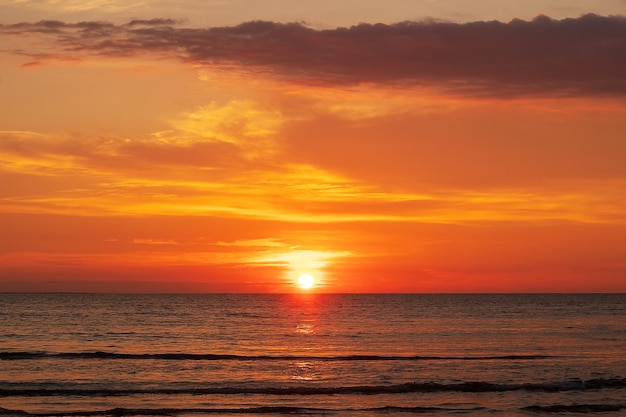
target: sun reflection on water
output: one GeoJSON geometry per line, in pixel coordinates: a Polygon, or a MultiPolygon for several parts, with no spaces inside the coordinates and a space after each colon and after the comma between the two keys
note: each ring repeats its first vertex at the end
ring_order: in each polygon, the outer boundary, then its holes
{"type": "Polygon", "coordinates": [[[293,373],[291,376],[291,380],[308,381],[313,381],[319,379],[319,371],[316,370],[315,363],[312,361],[297,361],[292,363],[293,367],[293,373]]]}
{"type": "Polygon", "coordinates": [[[298,325],[297,324],[295,332],[299,334],[307,335],[311,335],[315,332],[313,324],[303,323],[302,323],[298,325]]]}

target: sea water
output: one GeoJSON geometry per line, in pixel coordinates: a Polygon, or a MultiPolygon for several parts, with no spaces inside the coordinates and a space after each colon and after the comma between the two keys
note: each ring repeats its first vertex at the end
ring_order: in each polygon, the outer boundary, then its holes
{"type": "Polygon", "coordinates": [[[626,415],[626,294],[446,295],[339,295],[303,294],[267,295],[237,294],[149,295],[127,294],[0,294],[0,415],[118,415],[266,415],[307,414],[337,416],[404,416],[412,414],[427,416],[512,416],[576,414],[626,415]]]}

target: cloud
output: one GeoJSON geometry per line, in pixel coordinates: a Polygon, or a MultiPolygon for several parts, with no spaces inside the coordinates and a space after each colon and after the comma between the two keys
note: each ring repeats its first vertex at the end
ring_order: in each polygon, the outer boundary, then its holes
{"type": "Polygon", "coordinates": [[[162,239],[142,238],[137,238],[133,239],[133,244],[142,245],[180,245],[180,242],[177,241],[173,239],[162,239]]]}
{"type": "Polygon", "coordinates": [[[222,105],[214,103],[196,109],[170,121],[172,129],[156,132],[146,138],[102,137],[87,135],[48,135],[25,131],[0,131],[0,158],[7,155],[4,165],[20,172],[36,171],[41,175],[43,166],[49,168],[48,174],[64,174],[69,169],[77,170],[102,171],[119,170],[135,176],[148,172],[154,174],[160,172],[163,177],[172,177],[170,170],[193,170],[196,175],[199,169],[205,177],[211,171],[211,178],[215,178],[223,170],[238,169],[248,161],[264,156],[266,160],[274,151],[275,144],[270,138],[283,123],[280,113],[252,101],[232,101],[222,105]]]}
{"type": "Polygon", "coordinates": [[[281,242],[280,242],[275,238],[262,238],[258,239],[254,239],[240,240],[228,242],[222,242],[222,241],[215,243],[219,246],[227,247],[246,248],[267,248],[271,247],[278,248],[283,248],[288,246],[281,242]]]}
{"type": "MultiPolygon", "coordinates": [[[[217,219],[250,219],[294,224],[364,222],[413,222],[458,223],[489,221],[524,221],[559,219],[580,222],[607,222],[624,225],[624,179],[607,176],[555,183],[535,188],[516,187],[504,181],[497,187],[489,187],[479,191],[470,184],[463,188],[455,180],[444,186],[433,187],[417,179],[426,174],[416,162],[414,171],[408,171],[404,161],[398,161],[398,171],[386,174],[371,162],[367,168],[369,177],[357,167],[346,170],[355,175],[343,177],[330,172],[343,170],[338,162],[332,170],[301,164],[259,164],[243,159],[229,168],[216,157],[212,167],[201,165],[203,159],[210,163],[212,148],[195,146],[189,149],[170,143],[96,141],[30,134],[26,132],[0,132],[0,181],[8,184],[0,191],[0,213],[50,213],[85,216],[152,216],[175,215],[185,218],[207,216],[217,219]],[[397,179],[386,184],[378,177],[398,175],[397,179]],[[198,153],[200,158],[186,162],[191,153],[198,153]]],[[[243,238],[229,236],[217,239],[221,247],[269,249],[282,246],[281,241],[253,236],[243,238]]],[[[166,246],[192,239],[153,237],[142,231],[126,239],[142,245],[166,246]]],[[[412,150],[403,147],[397,151],[410,155],[412,150]]],[[[310,233],[305,232],[297,239],[301,240],[310,233]]],[[[385,151],[377,153],[385,160],[385,151]]],[[[465,175],[471,175],[471,169],[465,169],[465,175]]],[[[438,173],[445,174],[445,167],[438,173]]],[[[331,155],[330,151],[319,154],[331,155]]]]}
{"type": "MultiPolygon", "coordinates": [[[[0,33],[14,35],[44,34],[55,41],[59,57],[94,55],[121,57],[150,53],[183,60],[191,64],[226,66],[232,69],[266,73],[299,81],[332,86],[365,83],[395,85],[400,87],[433,86],[452,94],[505,97],[578,95],[587,96],[625,96],[626,90],[626,17],[589,15],[557,20],[541,15],[531,21],[514,20],[507,23],[493,21],[458,24],[430,21],[391,24],[366,24],[329,30],[316,30],[299,23],[250,22],[231,27],[195,28],[177,27],[171,19],[138,20],[122,25],[100,22],[67,23],[56,21],[45,21],[0,26],[0,33]]],[[[41,59],[42,53],[13,50],[41,59]]]]}

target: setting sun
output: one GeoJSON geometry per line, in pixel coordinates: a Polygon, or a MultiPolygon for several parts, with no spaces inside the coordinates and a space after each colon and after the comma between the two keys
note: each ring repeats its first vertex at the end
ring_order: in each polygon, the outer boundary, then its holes
{"type": "Polygon", "coordinates": [[[315,279],[312,275],[308,274],[302,274],[298,279],[298,286],[304,289],[310,289],[315,283],[315,279]]]}

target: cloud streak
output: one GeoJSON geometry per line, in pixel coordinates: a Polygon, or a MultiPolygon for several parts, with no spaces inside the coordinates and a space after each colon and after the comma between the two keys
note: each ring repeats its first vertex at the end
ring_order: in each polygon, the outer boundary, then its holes
{"type": "Polygon", "coordinates": [[[331,86],[364,83],[395,85],[400,87],[435,86],[445,92],[462,95],[508,97],[531,96],[625,96],[626,89],[626,18],[618,16],[605,17],[589,14],[580,17],[556,20],[541,15],[531,21],[515,20],[505,23],[495,21],[458,24],[438,22],[404,22],[391,25],[367,24],[329,30],[316,30],[299,23],[250,22],[231,27],[199,28],[178,27],[172,19],[136,20],[120,26],[104,22],[67,23],[55,21],[46,21],[0,26],[0,32],[5,35],[24,36],[38,35],[54,42],[59,51],[54,54],[26,52],[16,49],[11,52],[32,55],[34,59],[51,58],[64,59],[97,55],[121,57],[130,57],[150,53],[162,57],[177,58],[196,65],[214,65],[265,73],[300,81],[331,86]]]}
{"type": "MultiPolygon", "coordinates": [[[[0,190],[0,213],[58,213],[88,216],[97,213],[108,216],[169,215],[193,216],[198,215],[297,223],[408,222],[462,223],[489,221],[526,221],[556,219],[580,222],[611,222],[624,225],[624,180],[607,177],[587,183],[581,180],[571,183],[569,189],[559,184],[533,189],[505,186],[480,192],[451,186],[433,188],[423,184],[405,185],[407,192],[391,192],[349,177],[342,177],[320,167],[274,162],[261,166],[232,154],[230,160],[210,159],[215,150],[200,143],[189,148],[184,144],[166,144],[147,141],[104,140],[86,142],[80,138],[67,138],[22,132],[0,132],[0,161],[11,161],[0,165],[0,179],[8,184],[17,183],[21,185],[0,190]],[[190,158],[193,153],[200,154],[200,159],[190,158]]],[[[413,182],[420,174],[407,175],[407,182],[413,182]]],[[[382,175],[378,167],[370,165],[371,170],[382,175]]],[[[160,238],[151,244],[170,242],[160,238]]],[[[272,242],[260,242],[269,247],[272,242]]]]}

